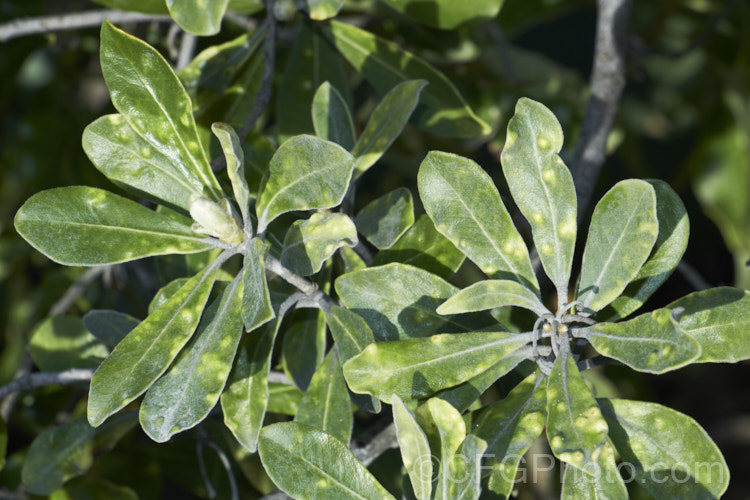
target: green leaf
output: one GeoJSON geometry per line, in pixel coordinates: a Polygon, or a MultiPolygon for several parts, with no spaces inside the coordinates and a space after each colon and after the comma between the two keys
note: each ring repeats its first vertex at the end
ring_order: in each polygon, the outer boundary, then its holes
{"type": "Polygon", "coordinates": [[[250,34],[246,34],[222,44],[212,46],[200,52],[178,75],[192,101],[195,117],[203,126],[208,127],[215,121],[224,121],[236,127],[242,126],[254,107],[256,94],[261,84],[263,67],[263,55],[258,49],[264,39],[265,29],[261,28],[250,34]]]}
{"type": "Polygon", "coordinates": [[[302,4],[312,20],[318,21],[322,21],[336,16],[344,4],[344,0],[303,0],[302,4]]]}
{"type": "Polygon", "coordinates": [[[350,152],[356,141],[354,126],[348,105],[340,92],[327,81],[319,86],[314,96],[312,106],[312,118],[315,131],[319,138],[338,144],[350,152]]]}
{"type": "Polygon", "coordinates": [[[658,374],[677,369],[691,363],[700,356],[701,350],[699,343],[682,329],[672,310],[665,308],[641,315],[627,322],[611,323],[600,323],[587,330],[587,338],[594,348],[603,355],[617,360],[639,371],[658,374]]]}
{"type": "Polygon", "coordinates": [[[515,306],[525,308],[540,316],[549,312],[534,293],[522,285],[514,281],[502,280],[484,280],[476,283],[460,291],[441,305],[436,311],[440,314],[455,314],[485,310],[507,306],[515,306]]]}
{"type": "Polygon", "coordinates": [[[160,1],[148,0],[93,0],[94,2],[114,9],[130,11],[134,11],[152,14],[167,14],[169,12],[165,3],[160,1]]]}
{"type": "Polygon", "coordinates": [[[175,434],[191,428],[200,423],[217,403],[227,380],[243,329],[241,309],[242,305],[242,281],[239,275],[206,310],[196,333],[188,344],[181,352],[166,374],[150,387],[141,405],[140,412],[140,423],[147,435],[157,442],[166,442],[175,434]]]}
{"type": "Polygon", "coordinates": [[[108,348],[112,349],[123,340],[128,333],[138,326],[140,320],[129,315],[112,310],[99,309],[90,311],[83,316],[83,325],[91,334],[105,344],[108,348]]]}
{"type": "Polygon", "coordinates": [[[401,399],[395,393],[391,399],[393,415],[401,456],[417,500],[430,500],[432,489],[432,477],[433,471],[431,450],[425,433],[417,423],[413,415],[406,407],[401,399]]]}
{"type": "Polygon", "coordinates": [[[244,154],[239,137],[237,135],[230,125],[219,122],[212,124],[212,131],[219,140],[226,159],[226,163],[227,173],[230,179],[235,200],[239,206],[245,227],[251,231],[250,220],[249,203],[251,196],[244,173],[244,154]]]}
{"type": "Polygon", "coordinates": [[[481,410],[480,416],[473,426],[472,433],[487,442],[486,456],[490,459],[487,464],[491,469],[488,486],[490,490],[504,498],[509,498],[515,483],[517,469],[523,456],[544,429],[547,413],[547,401],[545,377],[537,371],[525,379],[510,392],[507,397],[481,410]]]}
{"type": "Polygon", "coordinates": [[[36,327],[30,338],[28,348],[34,363],[43,371],[57,372],[75,368],[89,369],[96,368],[106,358],[109,352],[106,346],[86,329],[83,322],[80,318],[71,316],[53,316],[45,319],[36,327]]]}
{"type": "Polygon", "coordinates": [[[497,15],[505,0],[471,0],[459,2],[452,0],[383,0],[388,6],[413,19],[432,27],[447,30],[455,29],[467,23],[477,23],[490,20],[497,16],[497,15]]]}
{"type": "Polygon", "coordinates": [[[441,136],[469,138],[486,135],[491,132],[491,127],[474,114],[456,88],[445,75],[423,60],[392,42],[376,36],[366,31],[349,24],[335,21],[330,21],[323,31],[341,53],[382,96],[400,83],[409,80],[427,80],[429,85],[420,96],[420,104],[415,111],[412,118],[417,126],[441,136]]]}
{"type": "Polygon", "coordinates": [[[317,428],[337,438],[345,444],[349,444],[353,424],[352,407],[343,373],[336,351],[332,348],[314,375],[301,401],[295,421],[317,428]]]}
{"type": "Polygon", "coordinates": [[[358,393],[368,393],[387,403],[393,393],[404,399],[412,399],[430,396],[441,390],[458,385],[483,372],[499,361],[512,356],[514,351],[531,341],[531,336],[498,332],[474,332],[461,334],[443,334],[430,337],[387,342],[373,343],[361,353],[344,363],[344,374],[351,390],[358,393]]]}
{"type": "Polygon", "coordinates": [[[164,373],[180,351],[192,336],[197,326],[214,282],[217,266],[210,266],[186,282],[178,291],[127,335],[101,364],[92,378],[88,402],[88,421],[95,427],[100,425],[105,419],[119,410],[142,394],[164,373]]]}
{"type": "Polygon", "coordinates": [[[324,262],[332,256],[339,247],[346,246],[353,247],[358,243],[357,230],[354,223],[347,215],[340,213],[314,213],[308,220],[296,220],[289,229],[285,237],[280,260],[283,265],[301,276],[309,276],[318,272],[321,268],[324,262]]]}
{"type": "Polygon", "coordinates": [[[618,470],[615,460],[614,450],[610,444],[606,442],[598,458],[598,469],[594,476],[585,473],[574,467],[565,467],[561,496],[561,500],[577,500],[585,498],[615,500],[625,500],[629,498],[628,491],[618,470]]]}
{"type": "Polygon", "coordinates": [[[388,92],[373,111],[363,132],[351,151],[357,159],[354,176],[358,177],[376,163],[401,133],[417,105],[422,90],[429,83],[425,80],[409,80],[397,84],[388,92]]]}
{"type": "Polygon", "coordinates": [[[117,185],[137,195],[146,197],[161,203],[188,210],[190,205],[191,197],[202,195],[202,179],[153,146],[147,140],[136,132],[121,114],[111,114],[100,117],[85,128],[82,140],[83,149],[96,168],[117,185]]]}
{"type": "Polygon", "coordinates": [[[358,212],[354,221],[359,232],[378,249],[388,249],[414,224],[414,210],[411,192],[406,188],[401,187],[384,195],[371,202],[358,212]]]}
{"type": "Polygon", "coordinates": [[[364,318],[378,341],[394,340],[415,337],[427,337],[441,330],[451,332],[472,330],[477,326],[477,322],[472,322],[472,318],[439,315],[434,311],[442,302],[457,292],[454,286],[426,271],[411,266],[395,263],[382,266],[363,269],[340,276],[335,283],[336,290],[343,304],[364,318]]]}
{"type": "Polygon", "coordinates": [[[170,0],[166,2],[171,16],[183,30],[193,35],[206,36],[215,35],[219,33],[221,26],[221,22],[228,5],[229,0],[213,0],[209,2],[198,0],[170,0]]]}
{"type": "Polygon", "coordinates": [[[177,278],[160,288],[154,296],[149,304],[148,311],[149,316],[154,312],[165,302],[181,288],[184,284],[188,282],[189,278],[177,278]]]}
{"type": "Polygon", "coordinates": [[[282,384],[278,383],[268,383],[269,393],[269,398],[267,408],[268,413],[278,413],[293,416],[297,414],[300,402],[304,394],[303,392],[293,385],[282,384]]]}
{"type": "Polygon", "coordinates": [[[54,492],[49,496],[49,500],[139,500],[139,497],[133,489],[123,486],[119,486],[107,481],[100,479],[81,478],[80,480],[74,480],[67,484],[61,489],[54,492]]]}
{"type": "MultiPolygon", "coordinates": [[[[363,351],[367,346],[375,341],[373,333],[362,317],[348,309],[337,306],[333,306],[325,312],[325,319],[339,354],[341,364],[363,351]]],[[[359,407],[373,413],[379,413],[382,407],[379,400],[371,396],[351,393],[351,397],[355,404],[359,407]]]]}
{"type": "Polygon", "coordinates": [[[630,179],[619,182],[604,195],[597,205],[594,211],[583,256],[582,267],[577,299],[583,302],[584,306],[594,311],[598,311],[618,297],[635,278],[650,254],[658,235],[658,220],[656,214],[656,197],[654,187],[645,181],[630,179]]]}
{"type": "Polygon", "coordinates": [[[256,210],[258,217],[258,233],[264,232],[268,224],[280,215],[289,211],[331,208],[341,203],[348,187],[355,159],[345,150],[336,144],[310,136],[303,135],[292,138],[281,145],[272,158],[269,168],[269,177],[257,201],[256,210]]]}
{"type": "Polygon", "coordinates": [[[317,499],[324,498],[328,500],[349,500],[353,498],[372,500],[393,500],[394,497],[389,494],[341,441],[335,437],[306,425],[296,422],[287,422],[270,425],[264,428],[260,437],[259,446],[260,458],[268,474],[276,485],[288,494],[299,500],[317,499]]]}
{"type": "Polygon", "coordinates": [[[282,139],[298,134],[308,134],[315,131],[311,115],[306,111],[311,109],[315,93],[326,80],[342,94],[347,102],[348,81],[343,62],[334,48],[319,32],[313,23],[302,22],[279,85],[276,109],[276,122],[282,139]]]}
{"type": "Polygon", "coordinates": [[[602,412],[609,426],[610,437],[617,451],[632,473],[635,481],[655,498],[678,498],[682,499],[705,498],[720,498],[727,488],[730,474],[721,452],[708,435],[693,419],[672,409],[653,403],[615,399],[599,399],[602,412]]]}
{"type": "Polygon", "coordinates": [[[403,264],[407,264],[424,269],[445,279],[449,279],[456,272],[463,262],[465,257],[450,241],[437,231],[431,219],[426,215],[421,215],[411,227],[388,249],[378,252],[373,261],[373,266],[378,266],[393,262],[399,262],[403,264]]]}
{"type": "Polygon", "coordinates": [[[275,322],[268,324],[261,329],[243,336],[238,349],[234,365],[225,390],[221,397],[221,406],[224,416],[224,423],[243,447],[254,454],[258,446],[258,438],[268,406],[269,398],[268,376],[274,344],[282,318],[278,317],[275,322]]]}
{"type": "Polygon", "coordinates": [[[324,361],[327,343],[325,317],[321,309],[308,309],[294,312],[291,316],[296,319],[285,327],[281,352],[284,371],[298,388],[303,390],[307,389],[314,374],[324,361]]]}
{"type": "Polygon", "coordinates": [[[453,500],[451,484],[458,479],[453,474],[453,462],[460,447],[466,436],[466,427],[460,413],[448,403],[440,399],[432,398],[419,407],[415,415],[417,421],[424,430],[432,451],[437,457],[439,465],[435,481],[433,485],[434,500],[453,500]]]}
{"type": "Polygon", "coordinates": [[[90,469],[93,464],[93,441],[96,431],[87,423],[85,418],[81,417],[71,421],[61,426],[48,429],[40,434],[33,442],[29,449],[22,471],[22,479],[29,492],[38,495],[47,495],[58,489],[68,480],[84,473],[90,469]]]}
{"type": "Polygon", "coordinates": [[[531,264],[525,243],[516,229],[490,176],[471,160],[452,154],[432,150],[420,166],[418,177],[419,191],[426,211],[439,231],[491,278],[515,280],[538,294],[538,283],[531,264]]]}
{"type": "Polygon", "coordinates": [[[450,463],[451,479],[448,483],[448,493],[446,498],[461,500],[477,500],[481,491],[481,472],[482,468],[480,464],[487,446],[485,441],[472,434],[467,435],[453,459],[450,463]]]}
{"type": "Polygon", "coordinates": [[[243,292],[242,311],[245,330],[250,332],[274,318],[275,314],[271,304],[265,271],[264,259],[267,248],[264,242],[260,238],[255,238],[246,244],[243,263],[243,292]]]}
{"type": "Polygon", "coordinates": [[[580,373],[571,355],[564,352],[556,359],[547,384],[547,435],[552,451],[560,460],[580,469],[591,476],[598,471],[597,460],[606,441],[608,428],[601,411],[580,373]]]}
{"type": "Polygon", "coordinates": [[[212,171],[199,139],[190,98],[169,64],[157,51],[144,42],[113,26],[109,21],[104,21],[101,32],[101,65],[103,75],[109,89],[114,107],[120,112],[131,127],[157,151],[172,159],[188,177],[196,176],[205,188],[210,199],[217,201],[223,197],[221,188],[212,171]]]}
{"type": "Polygon", "coordinates": [[[563,142],[563,132],[558,120],[550,110],[542,104],[523,97],[516,103],[515,114],[508,124],[507,137],[501,159],[504,174],[514,200],[525,217],[530,223],[534,242],[544,269],[556,287],[561,307],[568,301],[568,286],[575,247],[577,206],[575,189],[571,174],[559,155],[563,142]]]}
{"type": "Polygon", "coordinates": [[[195,233],[187,226],[125,198],[100,189],[82,186],[73,186],[52,189],[40,192],[28,199],[15,215],[15,230],[35,248],[54,261],[66,265],[90,266],[123,262],[149,256],[176,253],[195,253],[207,250],[210,246],[203,237],[195,233]]]}
{"type": "Polygon", "coordinates": [[[679,197],[666,182],[653,179],[645,180],[653,186],[656,196],[656,211],[659,227],[659,232],[650,256],[631,283],[626,288],[620,297],[616,299],[607,307],[606,312],[612,313],[606,321],[612,321],[625,317],[640,308],[671,274],[681,260],[687,245],[689,234],[689,222],[685,207],[679,197]]]}
{"type": "Polygon", "coordinates": [[[750,358],[750,343],[747,338],[750,331],[750,291],[727,287],[718,287],[712,289],[696,292],[683,297],[668,305],[668,309],[683,309],[679,327],[699,343],[702,353],[692,362],[736,362],[750,358]]]}
{"type": "Polygon", "coordinates": [[[7,428],[4,420],[0,417],[0,472],[4,466],[6,461],[6,457],[8,438],[7,428]]]}

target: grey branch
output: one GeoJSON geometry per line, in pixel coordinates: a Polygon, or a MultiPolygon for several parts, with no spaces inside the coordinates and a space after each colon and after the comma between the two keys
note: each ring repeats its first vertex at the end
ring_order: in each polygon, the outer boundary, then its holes
{"type": "Polygon", "coordinates": [[[590,95],[586,108],[579,140],[574,155],[571,168],[578,199],[578,215],[580,220],[589,204],[602,166],[605,160],[607,139],[611,129],[625,83],[626,51],[628,36],[628,25],[632,0],[597,0],[598,10],[595,48],[590,87],[590,95]]]}
{"type": "Polygon", "coordinates": [[[25,375],[1,387],[0,388],[0,399],[10,394],[21,391],[52,385],[71,385],[76,383],[89,381],[93,375],[94,370],[90,369],[70,369],[70,370],[59,372],[39,372],[25,375]]]}
{"type": "Polygon", "coordinates": [[[695,290],[700,291],[708,289],[712,287],[710,283],[691,265],[684,260],[683,260],[678,263],[677,269],[683,277],[695,290]]]}
{"type": "Polygon", "coordinates": [[[299,305],[296,307],[318,307],[324,310],[329,310],[331,306],[338,304],[328,295],[319,290],[317,284],[298,275],[282,265],[280,261],[271,255],[267,255],[265,259],[265,266],[267,270],[279,276],[286,281],[297,288],[297,289],[308,297],[298,299],[299,305]]]}
{"type": "Polygon", "coordinates": [[[5,42],[12,39],[24,36],[99,26],[107,19],[115,23],[136,22],[148,22],[152,21],[163,22],[170,22],[171,18],[167,15],[156,15],[133,12],[127,12],[116,10],[94,10],[81,12],[21,19],[14,20],[0,25],[0,42],[5,42]]]}
{"type": "Polygon", "coordinates": [[[66,291],[61,298],[56,301],[49,310],[48,316],[52,316],[62,314],[68,311],[78,297],[84,292],[86,288],[109,268],[109,266],[93,267],[84,272],[66,291]]]}
{"type": "Polygon", "coordinates": [[[357,458],[366,466],[370,465],[380,456],[389,449],[396,448],[398,444],[395,425],[391,423],[364,446],[352,446],[352,451],[357,458]]]}

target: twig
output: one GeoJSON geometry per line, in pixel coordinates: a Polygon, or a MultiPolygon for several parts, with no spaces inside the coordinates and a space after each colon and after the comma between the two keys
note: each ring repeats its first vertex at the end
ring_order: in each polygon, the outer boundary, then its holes
{"type": "Polygon", "coordinates": [[[586,359],[581,361],[577,363],[578,368],[581,372],[598,366],[602,366],[614,364],[618,364],[618,362],[610,358],[602,356],[597,356],[595,357],[586,359]]]}
{"type": "Polygon", "coordinates": [[[216,498],[217,494],[208,476],[206,469],[202,451],[204,445],[213,449],[222,463],[227,475],[230,486],[230,500],[239,500],[238,487],[232,469],[230,461],[222,449],[211,439],[206,434],[199,438],[197,445],[197,451],[199,462],[200,471],[204,480],[209,498],[216,498]]]}
{"type": "Polygon", "coordinates": [[[277,371],[270,371],[268,377],[268,382],[272,383],[276,383],[288,385],[292,385],[292,381],[289,379],[285,373],[277,371]]]}
{"type": "Polygon", "coordinates": [[[357,254],[364,262],[368,267],[373,263],[374,257],[372,253],[360,239],[357,244],[353,249],[357,254]]]}
{"type": "Polygon", "coordinates": [[[677,269],[685,279],[695,290],[699,291],[708,289],[712,287],[710,283],[702,277],[700,273],[691,265],[683,260],[678,263],[677,269]]]}
{"type": "Polygon", "coordinates": [[[258,25],[255,19],[244,15],[242,15],[230,10],[227,10],[224,16],[225,20],[236,25],[249,32],[254,31],[258,25]]]}
{"type": "Polygon", "coordinates": [[[60,372],[39,372],[25,375],[5,385],[0,387],[0,399],[10,394],[17,392],[50,385],[71,385],[76,383],[89,381],[93,375],[94,369],[72,369],[60,372]]]}
{"type": "Polygon", "coordinates": [[[185,32],[182,37],[181,43],[176,66],[177,71],[181,70],[189,64],[193,57],[197,44],[197,38],[196,36],[185,32]]]}
{"type": "Polygon", "coordinates": [[[388,450],[398,446],[395,424],[391,423],[364,446],[352,446],[352,451],[357,458],[367,467],[371,464],[381,455],[388,450]]]}
{"type": "Polygon", "coordinates": [[[90,268],[79,277],[66,291],[60,299],[53,304],[49,311],[48,316],[52,316],[65,313],[72,306],[75,301],[85,290],[89,285],[108,269],[109,266],[99,266],[90,268]]]}
{"type": "Polygon", "coordinates": [[[600,171],[605,159],[607,138],[611,129],[625,82],[625,74],[627,35],[632,0],[597,0],[598,9],[596,39],[591,80],[591,94],[587,104],[579,139],[574,155],[571,169],[576,189],[578,201],[578,218],[582,218],[591,199],[600,171]]]}
{"type": "Polygon", "coordinates": [[[260,89],[258,91],[256,95],[254,107],[249,117],[245,123],[239,135],[240,141],[243,142],[265,110],[270,101],[273,78],[275,70],[276,20],[274,14],[274,0],[266,0],[266,31],[264,53],[264,67],[260,89]]]}
{"type": "Polygon", "coordinates": [[[294,286],[303,293],[308,294],[315,292],[318,288],[317,284],[300,276],[283,266],[280,261],[271,255],[267,255],[265,259],[265,265],[266,269],[276,274],[286,281],[294,286]]]}
{"type": "Polygon", "coordinates": [[[94,10],[81,12],[21,19],[14,20],[0,25],[0,42],[5,42],[12,39],[24,36],[99,26],[107,19],[114,23],[154,21],[159,22],[168,22],[172,19],[167,15],[156,15],[133,12],[127,12],[116,10],[94,10]]]}

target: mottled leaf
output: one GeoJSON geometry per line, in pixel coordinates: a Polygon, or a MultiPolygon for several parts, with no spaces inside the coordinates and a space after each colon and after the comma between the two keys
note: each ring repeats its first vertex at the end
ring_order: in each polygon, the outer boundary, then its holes
{"type": "Polygon", "coordinates": [[[460,413],[452,406],[443,400],[432,398],[418,408],[415,414],[416,420],[424,430],[433,454],[438,461],[438,466],[433,483],[433,499],[438,500],[453,500],[451,484],[459,479],[453,475],[454,470],[452,466],[460,447],[466,436],[466,427],[460,413]]]}
{"type": "Polygon", "coordinates": [[[750,358],[750,344],[748,337],[750,333],[750,292],[730,287],[718,287],[711,289],[692,293],[669,304],[666,308],[674,310],[683,309],[680,321],[680,329],[695,339],[701,347],[701,354],[692,362],[736,362],[750,358]]]}
{"type": "Polygon", "coordinates": [[[256,210],[258,217],[258,233],[264,232],[268,224],[278,216],[289,211],[331,208],[341,203],[348,187],[355,159],[345,150],[336,144],[319,139],[313,136],[297,136],[283,143],[273,156],[269,168],[269,177],[257,201],[256,210]]]}
{"type": "Polygon", "coordinates": [[[298,388],[303,390],[307,389],[314,374],[323,362],[325,355],[327,342],[326,335],[326,326],[324,314],[321,309],[306,309],[291,313],[290,323],[285,327],[284,332],[281,355],[285,372],[298,388]]]}
{"type": "Polygon", "coordinates": [[[40,192],[28,199],[15,215],[15,229],[35,248],[56,262],[66,265],[88,266],[118,263],[150,256],[174,253],[195,253],[209,249],[211,245],[187,226],[130,200],[97,188],[81,186],[73,186],[52,189],[40,192]]]}
{"type": "Polygon", "coordinates": [[[693,419],[672,409],[653,403],[615,399],[599,399],[604,417],[609,425],[610,437],[617,451],[638,484],[656,498],[677,498],[681,499],[718,498],[727,490],[730,474],[721,452],[708,435],[693,419]]]}
{"type": "Polygon", "coordinates": [[[545,271],[555,285],[561,307],[568,299],[568,285],[575,248],[577,207],[575,188],[570,172],[558,155],[563,145],[563,132],[558,120],[550,110],[542,104],[523,97],[516,103],[515,114],[508,124],[507,137],[501,159],[504,174],[514,200],[518,207],[530,224],[535,245],[545,271]]]}
{"type": "Polygon", "coordinates": [[[243,336],[236,355],[234,365],[225,390],[220,399],[225,424],[244,448],[253,453],[257,450],[258,438],[268,406],[269,396],[268,379],[274,343],[282,318],[278,318],[273,322],[267,324],[262,328],[243,336]]]}
{"type": "Polygon", "coordinates": [[[261,460],[266,471],[277,486],[288,494],[299,500],[325,499],[330,500],[349,500],[353,498],[371,500],[391,500],[395,499],[377,481],[364,466],[339,439],[315,428],[296,422],[286,422],[271,425],[264,428],[261,434],[258,447],[261,460]]]}
{"type": "Polygon", "coordinates": [[[670,275],[677,266],[683,255],[687,245],[689,233],[689,222],[685,207],[679,197],[665,181],[652,179],[645,180],[653,186],[656,196],[656,211],[659,227],[659,232],[650,256],[631,283],[626,288],[620,297],[616,299],[605,309],[604,314],[611,313],[606,321],[613,321],[625,317],[640,308],[645,302],[661,285],[670,275]]]}
{"type": "Polygon", "coordinates": [[[354,126],[349,107],[340,92],[327,81],[319,86],[314,96],[312,106],[312,118],[315,131],[319,138],[336,143],[350,152],[356,141],[354,126]]]}
{"type": "Polygon", "coordinates": [[[418,176],[419,191],[426,211],[439,231],[490,277],[517,281],[538,294],[537,280],[531,265],[527,248],[511,219],[490,176],[471,160],[452,154],[432,150],[421,164],[418,176]]]}
{"type": "Polygon", "coordinates": [[[57,372],[74,368],[96,368],[109,353],[107,346],[94,336],[86,329],[82,320],[78,317],[60,315],[49,317],[42,321],[34,330],[29,341],[28,349],[35,364],[43,371],[57,372]]]}
{"type": "Polygon", "coordinates": [[[409,476],[414,493],[417,500],[430,500],[432,489],[432,477],[433,471],[431,450],[425,433],[417,423],[413,415],[406,407],[401,399],[395,393],[391,399],[393,418],[396,429],[398,442],[403,463],[409,476]]]}
{"type": "Polygon", "coordinates": [[[436,311],[440,314],[455,314],[478,311],[507,306],[516,306],[530,310],[540,316],[549,312],[534,293],[522,285],[514,281],[502,280],[484,280],[476,283],[460,291],[441,305],[436,311]]]}
{"type": "Polygon", "coordinates": [[[278,413],[293,416],[297,414],[300,402],[304,393],[293,385],[269,382],[268,386],[269,390],[269,398],[267,408],[268,413],[278,413]]]}
{"type": "Polygon", "coordinates": [[[376,163],[401,133],[417,105],[421,92],[428,82],[424,80],[408,80],[395,85],[383,98],[372,113],[364,130],[351,151],[356,158],[354,177],[358,177],[376,163]]]}
{"type": "Polygon", "coordinates": [[[450,241],[437,231],[431,219],[426,215],[421,215],[411,227],[388,249],[378,252],[373,261],[374,267],[393,262],[407,264],[424,269],[445,279],[449,279],[456,272],[466,257],[450,241]]]}
{"type": "Polygon", "coordinates": [[[245,330],[249,332],[271,320],[276,316],[271,305],[270,296],[267,284],[264,260],[267,248],[264,242],[258,238],[254,238],[245,247],[243,266],[243,294],[242,311],[245,330]]]}
{"type": "Polygon", "coordinates": [[[177,355],[194,333],[213,285],[216,273],[216,266],[210,266],[189,280],[163,304],[143,321],[125,337],[99,367],[92,378],[88,402],[88,419],[92,426],[98,426],[108,417],[135,399],[148,389],[167,369],[177,355]]]}
{"type": "Polygon", "coordinates": [[[210,36],[219,33],[221,26],[221,22],[228,5],[229,0],[212,0],[209,2],[202,0],[168,0],[167,5],[172,17],[182,29],[191,34],[203,36],[210,36]]]}
{"type": "Polygon", "coordinates": [[[390,402],[391,395],[395,394],[404,399],[412,399],[430,396],[443,389],[455,386],[480,374],[496,363],[508,357],[515,358],[512,353],[532,340],[529,335],[494,332],[474,332],[461,334],[443,334],[430,337],[378,343],[371,344],[361,353],[344,363],[344,374],[351,389],[356,392],[370,394],[385,402],[390,402]]]}
{"type": "Polygon", "coordinates": [[[575,467],[569,466],[565,468],[561,496],[561,500],[597,499],[606,500],[625,500],[629,498],[628,491],[618,470],[615,460],[614,450],[610,444],[606,443],[599,455],[597,472],[592,476],[575,467]]]}
{"type": "Polygon", "coordinates": [[[310,18],[316,21],[322,21],[336,16],[344,4],[344,0],[303,0],[302,5],[303,3],[304,8],[309,14],[310,18]]]}
{"type": "Polygon", "coordinates": [[[149,304],[148,311],[149,316],[154,312],[186,283],[188,282],[189,278],[177,278],[160,288],[156,293],[149,304]]]}
{"type": "Polygon", "coordinates": [[[485,135],[491,132],[490,126],[473,113],[456,88],[445,75],[423,60],[411,53],[402,49],[395,43],[376,36],[351,24],[334,21],[330,21],[323,31],[342,54],[382,96],[400,83],[409,80],[427,80],[429,85],[420,96],[420,104],[414,112],[412,118],[417,126],[441,136],[456,137],[475,137],[485,135]]]}
{"type": "Polygon", "coordinates": [[[481,474],[482,467],[480,464],[487,446],[486,442],[475,435],[469,433],[465,438],[456,454],[450,463],[450,475],[451,479],[448,483],[448,492],[445,498],[460,500],[478,500],[481,490],[481,474]]]}
{"type": "Polygon", "coordinates": [[[619,182],[605,194],[595,207],[583,256],[582,267],[577,299],[582,301],[584,305],[594,311],[598,311],[618,297],[634,279],[649,256],[657,238],[659,226],[656,211],[656,195],[652,185],[642,180],[629,179],[619,182]]]}
{"type": "Polygon", "coordinates": [[[372,201],[358,212],[354,220],[357,230],[371,243],[378,249],[388,249],[414,224],[414,210],[411,192],[406,188],[399,188],[372,201]]]}
{"type": "Polygon", "coordinates": [[[471,330],[478,325],[472,319],[455,316],[441,316],[434,311],[446,299],[456,293],[455,287],[438,277],[424,270],[406,265],[393,263],[383,266],[363,269],[340,276],[335,283],[336,290],[343,304],[364,318],[378,341],[402,339],[413,337],[427,337],[441,330],[450,332],[471,330]]]}
{"type": "Polygon", "coordinates": [[[658,374],[677,369],[689,364],[701,355],[700,343],[683,331],[673,311],[669,309],[659,309],[652,312],[641,315],[629,321],[616,323],[599,323],[588,330],[587,338],[594,348],[603,355],[617,360],[639,371],[658,374]]]}
{"type": "Polygon", "coordinates": [[[597,460],[606,441],[608,428],[601,411],[578,369],[571,355],[563,352],[555,361],[547,386],[547,434],[551,449],[560,460],[578,468],[590,475],[595,475],[598,469],[597,460]]]}
{"type": "Polygon", "coordinates": [[[290,227],[285,237],[280,260],[283,265],[299,275],[309,276],[318,272],[321,268],[324,262],[330,258],[339,247],[346,246],[353,247],[358,243],[357,230],[353,221],[346,215],[342,213],[314,213],[308,220],[296,220],[290,227]]]}
{"type": "Polygon", "coordinates": [[[48,495],[62,486],[68,480],[87,472],[93,464],[93,441],[96,431],[87,423],[85,418],[78,418],[61,426],[50,428],[43,432],[35,439],[30,447],[22,468],[22,480],[29,492],[38,495],[48,495]]]}
{"type": "Polygon", "coordinates": [[[225,156],[227,173],[230,179],[235,200],[239,206],[241,214],[246,230],[252,231],[252,227],[250,221],[249,203],[251,196],[244,173],[244,153],[242,148],[240,139],[230,125],[219,122],[212,124],[212,131],[219,140],[225,156]]]}
{"type": "MultiPolygon", "coordinates": [[[[367,346],[375,341],[373,333],[362,317],[348,309],[336,306],[332,306],[329,310],[325,311],[325,319],[339,354],[341,364],[363,351],[367,346]]],[[[380,401],[372,396],[351,393],[352,399],[357,406],[373,413],[379,413],[381,409],[380,401]]]]}
{"type": "Polygon", "coordinates": [[[509,498],[515,483],[517,469],[523,456],[544,429],[547,413],[547,401],[545,377],[538,370],[525,379],[510,392],[507,397],[481,410],[480,416],[473,425],[471,432],[486,441],[487,447],[485,454],[488,459],[487,465],[491,467],[488,485],[490,490],[504,498],[509,498]]]}
{"type": "Polygon", "coordinates": [[[224,290],[219,298],[206,308],[196,334],[181,352],[166,374],[150,387],[141,405],[140,412],[140,423],[147,435],[157,442],[166,442],[172,435],[194,427],[205,418],[218,401],[232,366],[238,343],[243,332],[242,313],[242,280],[239,275],[224,290]]]}
{"type": "Polygon", "coordinates": [[[90,311],[83,316],[83,325],[91,334],[102,342],[109,348],[113,348],[123,340],[127,334],[135,328],[141,321],[127,314],[112,310],[100,309],[96,309],[90,311]]]}
{"type": "Polygon", "coordinates": [[[455,29],[467,23],[476,23],[489,20],[496,17],[505,0],[470,0],[466,1],[446,0],[382,0],[389,6],[413,19],[432,27],[446,30],[455,29]]]}
{"type": "Polygon", "coordinates": [[[222,198],[221,189],[210,167],[208,160],[199,140],[190,98],[168,62],[151,46],[115,27],[106,20],[101,29],[101,65],[103,75],[109,89],[113,104],[137,134],[148,142],[157,151],[170,158],[189,176],[196,176],[207,190],[206,195],[215,202],[222,198]]]}
{"type": "Polygon", "coordinates": [[[311,381],[301,401],[295,421],[315,427],[337,438],[345,444],[349,444],[353,424],[352,407],[342,369],[336,351],[332,349],[313,376],[311,381]]]}
{"type": "Polygon", "coordinates": [[[176,207],[188,210],[192,196],[199,196],[202,192],[202,180],[190,170],[185,168],[159,149],[152,147],[148,140],[137,133],[120,113],[100,117],[85,128],[82,140],[83,149],[96,168],[117,185],[138,195],[176,207]]]}

